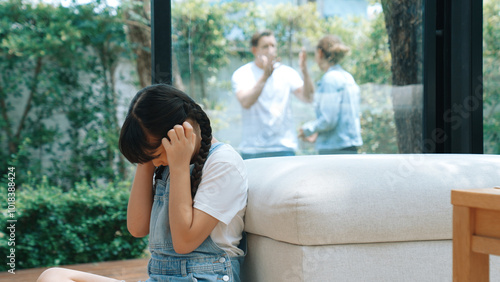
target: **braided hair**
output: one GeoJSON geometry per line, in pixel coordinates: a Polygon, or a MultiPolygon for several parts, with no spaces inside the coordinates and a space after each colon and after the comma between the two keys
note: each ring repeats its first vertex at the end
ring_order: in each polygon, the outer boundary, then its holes
{"type": "MultiPolygon", "coordinates": [[[[201,181],[202,170],[208,156],[212,138],[212,131],[209,118],[199,105],[185,93],[171,86],[164,84],[156,84],[145,88],[139,91],[132,100],[126,117],[121,130],[119,141],[119,147],[122,154],[132,163],[145,163],[154,159],[159,156],[153,153],[161,144],[161,139],[165,137],[168,139],[167,132],[177,124],[181,124],[189,118],[197,122],[200,127],[201,135],[201,145],[199,150],[192,160],[194,167],[191,174],[191,194],[193,198],[201,181]],[[148,140],[148,136],[153,137],[154,141],[148,140]]],[[[164,167],[159,167],[155,172],[156,178],[163,171],[164,167]]]]}

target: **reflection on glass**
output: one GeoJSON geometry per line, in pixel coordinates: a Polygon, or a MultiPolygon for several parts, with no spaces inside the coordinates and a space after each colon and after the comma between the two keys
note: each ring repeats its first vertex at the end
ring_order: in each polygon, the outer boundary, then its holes
{"type": "Polygon", "coordinates": [[[491,0],[485,0],[483,3],[483,81],[484,85],[483,92],[483,113],[484,135],[484,153],[491,154],[500,154],[500,2],[491,0]]]}
{"type": "MultiPolygon", "coordinates": [[[[251,51],[254,57],[253,61],[247,63],[240,67],[233,73],[231,81],[233,90],[242,108],[242,140],[239,146],[239,151],[244,159],[280,156],[294,156],[297,149],[297,138],[291,108],[291,98],[292,94],[302,101],[307,103],[311,102],[314,94],[311,82],[306,85],[297,71],[281,62],[277,55],[277,42],[273,32],[269,30],[255,32],[251,39],[251,51]]],[[[305,51],[300,62],[303,78],[309,77],[305,63],[305,51]]]]}
{"type": "MultiPolygon", "coordinates": [[[[316,44],[324,35],[337,35],[351,51],[340,63],[343,69],[352,75],[360,89],[360,122],[363,145],[358,148],[358,153],[399,153],[422,152],[422,16],[422,1],[383,1],[376,3],[370,1],[315,1],[297,5],[296,1],[276,1],[270,2],[185,0],[172,2],[172,29],[174,85],[183,89],[204,106],[214,124],[214,136],[240,150],[247,140],[242,140],[243,132],[244,109],[231,85],[232,74],[240,67],[255,60],[249,39],[256,31],[267,29],[272,31],[276,39],[277,55],[281,64],[292,68],[304,78],[299,63],[299,54],[302,48],[307,52],[306,63],[312,81],[316,84],[325,73],[315,62],[316,44]]],[[[289,101],[292,115],[295,138],[300,134],[300,128],[307,122],[316,119],[314,104],[302,101],[291,92],[289,101]]],[[[298,155],[319,153],[314,143],[299,139],[294,153],[298,155]]]]}
{"type": "MultiPolygon", "coordinates": [[[[314,58],[320,70],[324,73],[318,82],[315,90],[314,99],[314,106],[316,118],[303,124],[299,130],[299,136],[304,140],[315,144],[315,148],[319,154],[356,154],[359,148],[362,144],[360,121],[360,88],[355,81],[351,74],[342,68],[341,62],[351,49],[343,43],[339,36],[331,35],[326,35],[320,39],[316,46],[314,58]]],[[[312,85],[311,79],[308,75],[304,75],[307,84],[312,85]]]]}

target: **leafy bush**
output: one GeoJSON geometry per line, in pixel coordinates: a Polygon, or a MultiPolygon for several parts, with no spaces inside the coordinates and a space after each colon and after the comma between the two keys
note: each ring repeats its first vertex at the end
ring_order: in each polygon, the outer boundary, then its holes
{"type": "MultiPolygon", "coordinates": [[[[74,188],[67,192],[58,187],[50,186],[45,178],[37,185],[30,185],[16,191],[16,218],[15,244],[16,269],[22,269],[36,267],[126,259],[139,257],[144,254],[147,243],[147,238],[138,239],[131,236],[126,227],[126,213],[130,182],[123,182],[95,187],[84,182],[76,184],[74,188]]],[[[8,235],[5,228],[0,231],[0,253],[6,256],[10,253],[10,248],[7,243],[8,235]]],[[[7,202],[7,191],[2,191],[0,199],[3,203],[7,202]]],[[[2,222],[7,222],[7,210],[0,215],[2,222]]],[[[2,264],[1,271],[9,269],[8,264],[2,264]]]]}
{"type": "Polygon", "coordinates": [[[380,85],[371,83],[367,83],[360,86],[361,90],[361,132],[363,143],[360,149],[360,153],[378,153],[393,154],[398,153],[398,146],[396,138],[396,128],[392,103],[391,96],[392,87],[388,85],[380,85]]]}

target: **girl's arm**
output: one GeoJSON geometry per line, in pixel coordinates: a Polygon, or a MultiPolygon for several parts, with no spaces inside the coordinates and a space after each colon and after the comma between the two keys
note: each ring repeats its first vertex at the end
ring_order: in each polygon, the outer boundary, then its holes
{"type": "Polygon", "coordinates": [[[148,162],[143,164],[138,164],[129,199],[127,213],[127,227],[130,233],[135,237],[144,237],[149,234],[149,229],[150,217],[153,201],[153,191],[152,187],[153,183],[153,177],[155,168],[152,162],[148,162]]]}
{"type": "Polygon", "coordinates": [[[186,170],[180,168],[171,170],[170,183],[169,208],[169,216],[173,245],[175,251],[180,254],[184,254],[189,253],[196,249],[211,233],[219,221],[213,217],[197,209],[193,208],[193,201],[190,190],[190,184],[189,165],[186,170]]]}
{"type": "Polygon", "coordinates": [[[168,132],[169,140],[165,138],[162,141],[167,153],[170,172],[169,216],[170,226],[174,250],[180,254],[190,253],[194,250],[208,237],[219,221],[213,217],[197,209],[193,209],[193,200],[191,196],[190,169],[190,160],[195,148],[196,137],[193,132],[193,128],[189,123],[185,122],[183,126],[177,125],[173,129],[168,132]]]}

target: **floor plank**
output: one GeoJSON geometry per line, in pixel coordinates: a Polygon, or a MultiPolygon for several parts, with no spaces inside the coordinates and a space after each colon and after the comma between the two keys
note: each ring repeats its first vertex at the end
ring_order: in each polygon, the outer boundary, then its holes
{"type": "MultiPolygon", "coordinates": [[[[147,270],[147,264],[149,259],[136,259],[116,261],[70,265],[60,266],[61,267],[83,271],[92,273],[130,282],[135,282],[140,280],[144,281],[148,279],[147,270]]],[[[35,268],[15,271],[15,274],[11,274],[7,272],[0,273],[0,282],[6,281],[25,282],[35,282],[38,277],[47,267],[42,268],[35,268]]]]}

